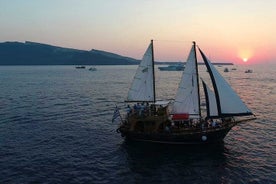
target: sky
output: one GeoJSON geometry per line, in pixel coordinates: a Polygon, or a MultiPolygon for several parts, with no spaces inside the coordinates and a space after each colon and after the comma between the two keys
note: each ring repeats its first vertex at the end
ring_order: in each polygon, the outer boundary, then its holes
{"type": "Polygon", "coordinates": [[[232,62],[238,64],[276,62],[276,0],[270,0],[46,0],[0,0],[0,42],[11,41],[17,41],[21,42],[28,41],[39,42],[59,46],[87,50],[95,49],[107,51],[134,58],[141,59],[151,39],[154,40],[155,59],[161,61],[185,61],[193,40],[213,62],[232,62]]]}

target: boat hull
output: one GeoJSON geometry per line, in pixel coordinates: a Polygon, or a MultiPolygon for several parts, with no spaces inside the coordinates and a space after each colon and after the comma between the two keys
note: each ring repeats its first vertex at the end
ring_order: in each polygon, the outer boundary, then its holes
{"type": "Polygon", "coordinates": [[[175,133],[168,132],[160,133],[145,133],[141,132],[129,131],[120,130],[122,136],[126,138],[126,140],[149,142],[168,144],[201,144],[214,143],[223,142],[223,140],[227,134],[231,129],[234,125],[230,125],[230,126],[222,128],[213,129],[202,131],[191,132],[175,133]]]}

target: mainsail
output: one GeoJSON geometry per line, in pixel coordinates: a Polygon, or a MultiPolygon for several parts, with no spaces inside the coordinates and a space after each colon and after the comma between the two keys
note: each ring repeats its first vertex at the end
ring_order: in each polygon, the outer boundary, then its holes
{"type": "Polygon", "coordinates": [[[197,61],[196,59],[195,42],[191,49],[182,75],[181,81],[180,81],[176,96],[173,106],[172,110],[172,114],[176,115],[179,114],[187,114],[189,117],[198,118],[200,117],[199,96],[198,82],[197,61]]]}
{"type": "Polygon", "coordinates": [[[239,116],[248,115],[252,115],[252,113],[236,93],[227,82],[215,68],[210,62],[201,50],[199,49],[200,52],[208,71],[212,82],[215,94],[218,113],[219,118],[220,117],[239,116]]]}
{"type": "Polygon", "coordinates": [[[153,42],[152,40],[146,51],[138,68],[135,75],[130,89],[128,93],[127,100],[125,101],[132,102],[155,102],[155,91],[154,74],[154,70],[153,49],[153,42]]]}

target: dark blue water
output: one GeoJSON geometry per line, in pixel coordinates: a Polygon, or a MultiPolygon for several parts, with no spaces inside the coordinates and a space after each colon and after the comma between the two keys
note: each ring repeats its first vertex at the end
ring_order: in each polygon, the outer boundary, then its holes
{"type": "MultiPolygon", "coordinates": [[[[276,138],[275,134],[276,126],[276,89],[275,66],[260,65],[249,67],[255,71],[251,74],[244,74],[246,67],[237,67],[238,70],[223,74],[246,103],[259,118],[254,121],[245,123],[235,127],[231,130],[225,139],[224,144],[209,146],[173,146],[126,142],[115,132],[117,125],[112,123],[111,120],[115,104],[122,106],[137,66],[98,66],[98,71],[91,72],[87,69],[76,69],[72,66],[0,66],[0,183],[276,183],[276,138]]],[[[161,98],[174,98],[181,72],[157,72],[157,96],[161,98]]],[[[223,71],[223,67],[219,70],[223,71]]]]}

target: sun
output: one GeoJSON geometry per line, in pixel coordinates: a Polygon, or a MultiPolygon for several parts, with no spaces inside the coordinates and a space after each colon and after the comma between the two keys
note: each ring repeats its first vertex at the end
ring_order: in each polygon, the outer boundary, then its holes
{"type": "Polygon", "coordinates": [[[253,51],[253,49],[247,48],[240,48],[238,51],[238,56],[239,60],[243,63],[247,63],[251,60],[249,59],[252,58],[254,54],[253,51]]]}
{"type": "Polygon", "coordinates": [[[248,58],[243,58],[243,61],[246,62],[248,61],[248,58]]]}

